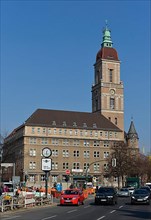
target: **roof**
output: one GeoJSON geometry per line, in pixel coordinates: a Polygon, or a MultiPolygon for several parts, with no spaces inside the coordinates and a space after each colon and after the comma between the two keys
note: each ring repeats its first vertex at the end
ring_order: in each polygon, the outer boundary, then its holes
{"type": "Polygon", "coordinates": [[[100,60],[98,59],[103,59],[114,60],[119,61],[118,56],[118,55],[117,51],[113,48],[108,47],[105,47],[101,48],[98,52],[96,57],[96,61],[100,60]]]}
{"type": "Polygon", "coordinates": [[[42,109],[38,109],[25,121],[25,125],[36,126],[45,126],[64,127],[73,127],[91,129],[97,129],[108,130],[121,131],[118,127],[109,121],[109,120],[99,113],[98,113],[78,112],[74,111],[54,110],[42,109]]]}
{"type": "Polygon", "coordinates": [[[130,126],[128,133],[127,134],[128,139],[129,138],[138,138],[138,135],[135,128],[134,123],[132,120],[130,126]]]}

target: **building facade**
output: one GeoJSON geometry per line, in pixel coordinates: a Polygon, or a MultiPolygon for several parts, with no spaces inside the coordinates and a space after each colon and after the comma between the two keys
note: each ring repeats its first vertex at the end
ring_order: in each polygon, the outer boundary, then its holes
{"type": "MultiPolygon", "coordinates": [[[[21,180],[29,186],[33,185],[37,187],[43,186],[45,183],[45,172],[42,171],[42,150],[46,147],[50,148],[52,153],[51,157],[52,161],[52,169],[49,174],[48,186],[52,186],[56,182],[64,183],[67,169],[70,174],[70,182],[77,181],[84,176],[89,175],[92,177],[94,182],[98,182],[105,185],[113,184],[116,185],[117,181],[116,177],[112,177],[112,181],[107,178],[105,174],[107,169],[108,164],[107,159],[110,155],[112,147],[119,142],[125,142],[135,145],[138,150],[138,136],[132,121],[128,134],[125,133],[124,128],[124,100],[123,83],[120,79],[120,61],[117,52],[112,46],[111,33],[107,26],[103,32],[103,38],[101,48],[97,54],[94,66],[94,83],[92,87],[92,113],[43,109],[37,109],[21,126],[17,128],[5,139],[4,148],[3,162],[15,163],[15,175],[20,176],[21,180]]],[[[8,174],[8,170],[3,171],[3,178],[10,178],[8,174]]]]}

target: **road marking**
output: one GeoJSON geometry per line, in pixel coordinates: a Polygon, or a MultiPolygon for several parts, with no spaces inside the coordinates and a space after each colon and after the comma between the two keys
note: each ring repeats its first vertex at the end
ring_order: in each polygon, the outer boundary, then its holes
{"type": "Polygon", "coordinates": [[[67,213],[71,213],[77,211],[77,209],[73,209],[75,210],[68,211],[67,213]]]}
{"type": "Polygon", "coordinates": [[[96,220],[100,220],[106,217],[104,216],[101,217],[96,220]]]}
{"type": "Polygon", "coordinates": [[[8,217],[4,219],[7,220],[8,220],[20,217],[22,216],[12,216],[14,217],[8,217]]]}
{"type": "Polygon", "coordinates": [[[124,206],[120,206],[119,209],[120,209],[124,206]]]}
{"type": "Polygon", "coordinates": [[[87,206],[83,207],[85,208],[89,208],[91,206],[89,205],[87,206]]]}
{"type": "Polygon", "coordinates": [[[40,220],[45,220],[53,218],[54,218],[58,215],[54,215],[54,216],[47,217],[40,220]]]}
{"type": "Polygon", "coordinates": [[[109,213],[113,213],[117,210],[113,210],[109,213]]]}

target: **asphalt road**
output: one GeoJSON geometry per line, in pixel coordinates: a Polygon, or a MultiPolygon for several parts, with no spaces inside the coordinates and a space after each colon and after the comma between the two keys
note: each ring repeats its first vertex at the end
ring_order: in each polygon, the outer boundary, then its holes
{"type": "Polygon", "coordinates": [[[19,211],[14,211],[3,213],[0,214],[0,219],[3,220],[102,220],[100,219],[107,220],[139,220],[144,219],[151,220],[151,205],[131,205],[130,202],[130,198],[119,198],[118,200],[118,204],[114,206],[110,205],[95,205],[94,202],[94,198],[92,197],[84,201],[84,205],[76,206],[61,206],[58,204],[54,206],[41,207],[37,208],[29,208],[26,210],[19,211]]]}

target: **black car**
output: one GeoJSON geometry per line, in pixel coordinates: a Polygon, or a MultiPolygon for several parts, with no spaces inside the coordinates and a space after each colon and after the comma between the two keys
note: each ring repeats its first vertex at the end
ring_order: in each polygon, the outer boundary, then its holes
{"type": "Polygon", "coordinates": [[[141,189],[145,189],[149,192],[150,196],[151,199],[151,190],[149,186],[143,186],[139,188],[141,189]]]}
{"type": "Polygon", "coordinates": [[[131,204],[148,204],[149,206],[150,202],[150,196],[149,192],[145,189],[135,189],[132,195],[131,196],[131,204]]]}
{"type": "Polygon", "coordinates": [[[100,187],[97,191],[95,197],[95,204],[103,204],[101,203],[109,204],[113,204],[113,205],[117,204],[117,198],[118,198],[116,189],[113,187],[100,187]]]}

